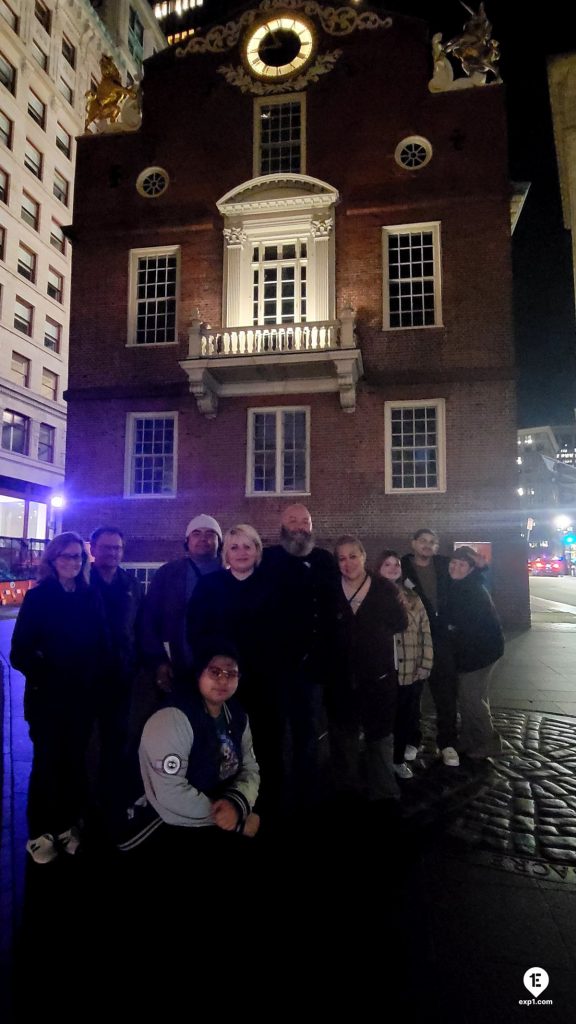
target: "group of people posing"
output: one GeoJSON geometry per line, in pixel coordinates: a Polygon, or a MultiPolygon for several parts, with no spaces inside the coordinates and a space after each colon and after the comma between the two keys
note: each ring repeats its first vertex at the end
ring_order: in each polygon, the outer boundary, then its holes
{"type": "Polygon", "coordinates": [[[439,756],[446,767],[457,768],[460,755],[481,759],[499,754],[504,744],[493,725],[488,697],[491,671],[503,652],[503,634],[474,549],[459,546],[450,557],[437,555],[438,538],[430,528],[417,530],[408,555],[384,549],[370,572],[363,543],[353,535],[339,537],[333,554],[315,544],[310,513],[302,504],[288,505],[281,516],[280,543],[266,548],[252,525],[235,525],[224,535],[214,517],[197,514],[186,527],[184,556],[158,568],[145,597],[138,581],[121,567],[125,537],[115,526],[100,526],[90,537],[91,561],[81,536],[70,532],[55,537],[46,547],[37,585],[27,593],[14,628],[11,663],[25,675],[25,714],[34,748],[28,800],[29,852],[37,863],[49,863],[61,853],[75,854],[82,842],[82,826],[94,798],[119,830],[118,845],[123,852],[169,844],[172,851],[235,843],[297,810],[315,805],[326,791],[326,777],[319,778],[319,738],[328,733],[330,791],[395,807],[401,795],[399,781],[411,779],[421,746],[420,699],[426,679],[436,707],[439,756]],[[96,783],[87,786],[86,751],[97,730],[99,755],[96,783]]]}

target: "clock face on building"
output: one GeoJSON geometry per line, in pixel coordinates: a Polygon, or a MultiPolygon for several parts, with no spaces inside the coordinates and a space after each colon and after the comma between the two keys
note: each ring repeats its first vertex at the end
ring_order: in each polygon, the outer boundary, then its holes
{"type": "Polygon", "coordinates": [[[303,17],[284,14],[269,18],[248,33],[244,45],[244,58],[251,72],[259,78],[270,80],[282,80],[303,69],[313,56],[315,45],[314,33],[311,25],[303,17]]]}

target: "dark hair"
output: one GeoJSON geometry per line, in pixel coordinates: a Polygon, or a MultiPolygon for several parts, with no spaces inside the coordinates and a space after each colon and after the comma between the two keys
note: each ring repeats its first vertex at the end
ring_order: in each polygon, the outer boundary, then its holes
{"type": "Polygon", "coordinates": [[[219,656],[227,657],[233,659],[240,668],[238,651],[234,644],[227,640],[216,637],[212,637],[205,641],[194,652],[193,673],[196,683],[204,671],[214,657],[219,656]]]}
{"type": "Polygon", "coordinates": [[[103,534],[114,534],[120,536],[123,543],[125,539],[124,534],[120,529],[114,526],[100,526],[94,530],[90,536],[90,544],[94,546],[103,534]]]}
{"type": "Polygon", "coordinates": [[[366,551],[361,541],[356,537],[352,535],[342,535],[336,541],[334,549],[334,556],[338,559],[338,552],[340,548],[346,544],[356,546],[365,557],[366,551]]]}
{"type": "Polygon", "coordinates": [[[39,565],[38,576],[40,580],[51,578],[59,579],[54,565],[56,558],[60,556],[67,546],[73,543],[81,545],[82,561],[81,570],[77,577],[77,582],[81,585],[88,585],[87,571],[88,557],[83,538],[76,532],[68,531],[54,537],[45,548],[39,565]]]}
{"type": "Polygon", "coordinates": [[[413,533],[412,540],[418,540],[421,536],[425,534],[429,534],[435,538],[438,542],[438,535],[433,529],[427,528],[420,528],[413,533]]]}
{"type": "Polygon", "coordinates": [[[375,571],[379,573],[382,566],[385,561],[390,557],[394,557],[401,561],[399,554],[394,550],[390,549],[386,549],[381,552],[376,561],[375,566],[375,571]]]}

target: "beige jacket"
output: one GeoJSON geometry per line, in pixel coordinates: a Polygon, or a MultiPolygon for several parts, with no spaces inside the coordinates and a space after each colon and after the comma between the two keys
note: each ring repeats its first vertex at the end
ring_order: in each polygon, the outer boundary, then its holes
{"type": "Polygon", "coordinates": [[[425,679],[429,675],[433,664],[433,650],[429,620],[423,604],[419,596],[402,584],[398,584],[399,589],[408,614],[409,626],[404,632],[394,635],[398,668],[398,679],[400,685],[410,685],[415,681],[418,670],[422,669],[426,674],[425,679]]]}

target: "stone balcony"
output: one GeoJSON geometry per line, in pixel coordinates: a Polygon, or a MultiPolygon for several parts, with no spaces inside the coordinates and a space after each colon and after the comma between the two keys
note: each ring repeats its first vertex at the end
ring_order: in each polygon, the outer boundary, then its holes
{"type": "Polygon", "coordinates": [[[338,392],[342,409],[348,412],[354,412],[356,400],[356,384],[363,372],[362,357],[355,338],[353,309],[344,309],[339,320],[214,328],[195,317],[190,326],[188,356],[180,364],[187,375],[191,392],[196,398],[200,411],[208,417],[215,417],[220,397],[338,392]]]}

